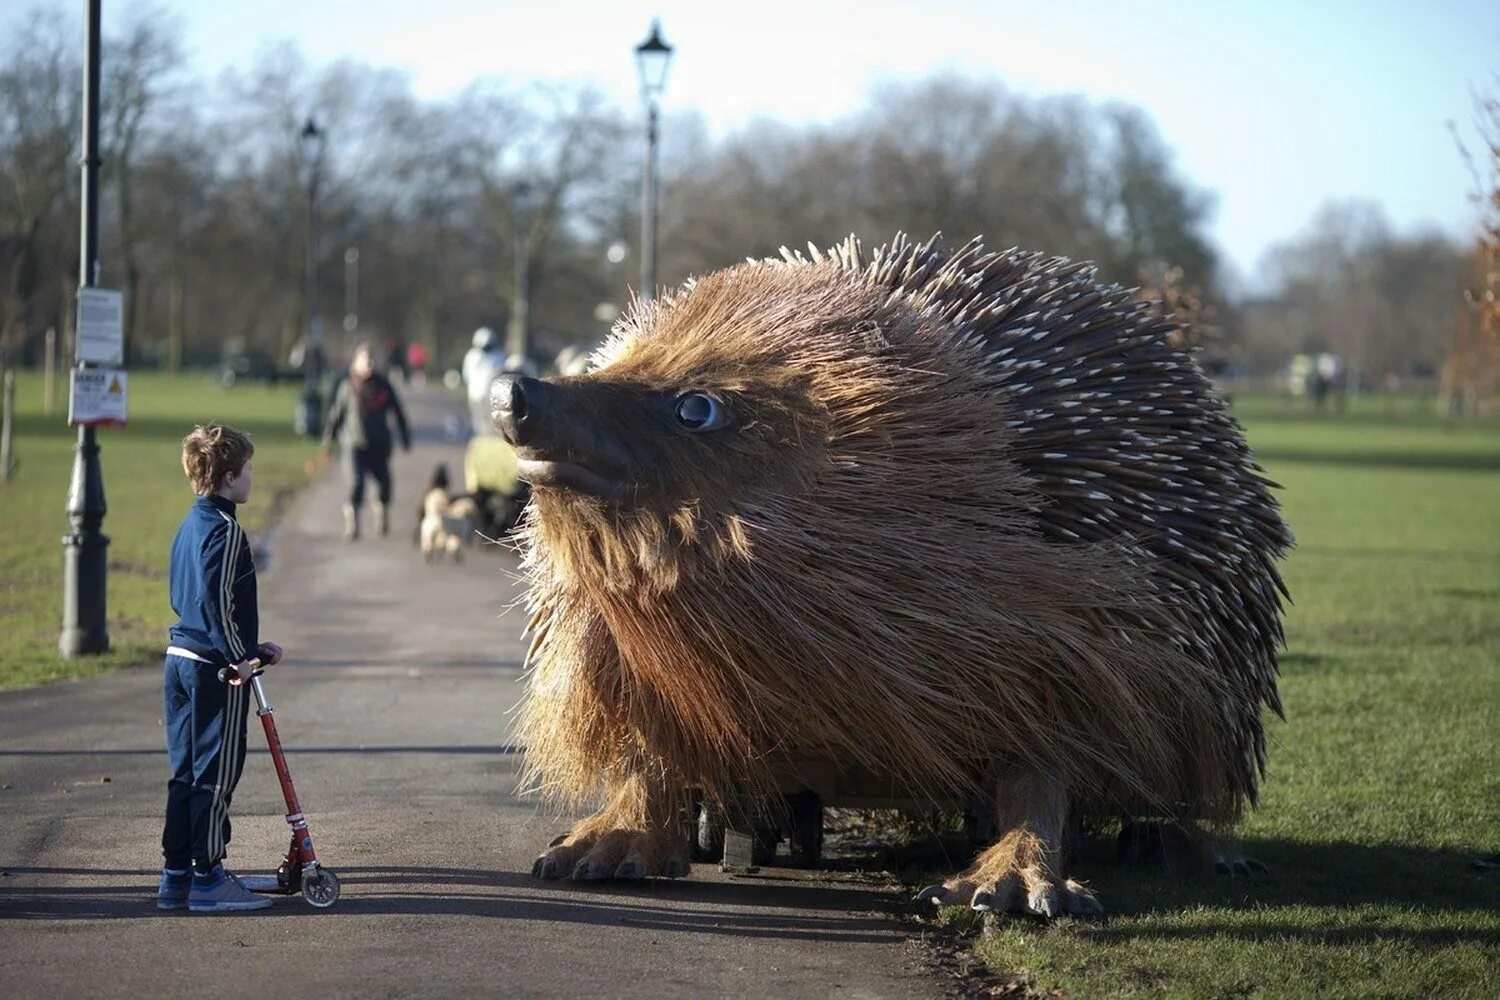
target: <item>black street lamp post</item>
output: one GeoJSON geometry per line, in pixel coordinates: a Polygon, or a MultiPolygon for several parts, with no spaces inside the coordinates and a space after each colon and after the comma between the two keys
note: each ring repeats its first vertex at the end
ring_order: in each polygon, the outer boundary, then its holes
{"type": "Polygon", "coordinates": [[[650,37],[635,49],[642,98],[647,108],[647,145],[642,198],[642,240],[640,297],[646,301],[654,297],[656,282],[657,222],[657,180],[658,100],[664,87],[674,48],[662,40],[658,22],[653,21],[650,37]]]}
{"type": "Polygon", "coordinates": [[[303,355],[304,377],[303,395],[299,401],[295,422],[297,433],[317,437],[322,431],[321,379],[325,362],[323,330],[319,306],[318,258],[319,250],[319,207],[318,198],[323,156],[326,145],[326,133],[309,117],[299,135],[301,157],[307,171],[306,277],[306,335],[303,355]]]}
{"type": "MultiPolygon", "coordinates": [[[[110,648],[106,622],[107,547],[110,540],[101,533],[106,503],[95,427],[80,425],[66,509],[72,530],[63,538],[64,574],[63,625],[59,640],[59,653],[65,657],[105,652],[110,648]]],[[[83,81],[83,134],[80,251],[80,286],[95,287],[99,279],[98,218],[98,130],[100,79],[100,0],[88,0],[85,31],[86,54],[83,81]]]]}

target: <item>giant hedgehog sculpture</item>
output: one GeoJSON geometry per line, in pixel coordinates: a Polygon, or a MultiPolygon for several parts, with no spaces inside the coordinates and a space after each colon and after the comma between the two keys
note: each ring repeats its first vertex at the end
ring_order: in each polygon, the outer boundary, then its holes
{"type": "Polygon", "coordinates": [[[495,383],[495,422],[518,450],[535,494],[523,540],[532,608],[529,688],[520,723],[536,783],[573,799],[604,795],[606,805],[537,859],[535,875],[595,878],[685,875],[689,856],[679,808],[688,789],[726,806],[792,787],[808,764],[859,770],[930,801],[983,793],[1000,835],[968,870],[926,894],[940,901],[1050,915],[1099,909],[1091,893],[1066,877],[1063,845],[1070,818],[1094,814],[1204,821],[1220,830],[1256,797],[1265,757],[1261,706],[1280,711],[1276,687],[1282,587],[1275,563],[1292,541],[1238,427],[1191,358],[1164,343],[1171,328],[1082,263],[972,244],[955,253],[901,238],[867,256],[853,239],[830,251],[747,263],[705,276],[627,316],[587,373],[549,383],[523,377],[495,383]]]}

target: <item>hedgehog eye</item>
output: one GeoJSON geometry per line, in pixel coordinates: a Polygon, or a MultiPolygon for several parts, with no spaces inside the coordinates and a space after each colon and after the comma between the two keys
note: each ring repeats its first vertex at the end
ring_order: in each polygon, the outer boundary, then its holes
{"type": "Polygon", "coordinates": [[[687,430],[693,432],[706,432],[723,426],[727,419],[725,407],[714,397],[702,392],[687,392],[678,397],[674,411],[678,423],[687,430]]]}

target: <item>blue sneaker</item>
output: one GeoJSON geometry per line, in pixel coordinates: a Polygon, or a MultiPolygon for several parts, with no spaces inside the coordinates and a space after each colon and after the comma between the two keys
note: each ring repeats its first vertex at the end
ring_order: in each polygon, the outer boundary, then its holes
{"type": "Polygon", "coordinates": [[[236,876],[224,870],[222,865],[216,865],[208,875],[194,873],[187,906],[191,912],[231,912],[262,909],[271,906],[271,901],[267,896],[259,895],[244,887],[236,876]]]}
{"type": "Polygon", "coordinates": [[[192,869],[175,870],[163,869],[156,899],[157,908],[161,910],[169,910],[185,908],[188,904],[192,878],[192,869]]]}

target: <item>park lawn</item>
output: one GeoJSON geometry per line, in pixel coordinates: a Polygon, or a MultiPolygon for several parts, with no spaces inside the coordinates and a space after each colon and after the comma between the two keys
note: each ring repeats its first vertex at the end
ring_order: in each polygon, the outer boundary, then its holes
{"type": "Polygon", "coordinates": [[[0,485],[0,689],[157,661],[165,644],[165,631],[173,619],[167,596],[166,568],[171,539],[192,497],[180,467],[180,440],[197,423],[218,419],[248,432],[256,444],[254,493],[240,515],[252,537],[265,529],[272,517],[309,478],[303,464],[317,453],[315,444],[292,434],[292,416],[297,387],[244,385],[225,391],[211,375],[130,374],[130,424],[126,427],[98,431],[108,512],[102,530],[111,540],[108,551],[107,618],[112,649],[107,654],[63,660],[56,651],[62,616],[62,535],[70,528],[65,512],[76,433],[66,425],[66,381],[50,416],[43,416],[43,379],[38,373],[19,373],[14,449],[21,463],[15,478],[0,485]]]}
{"type": "Polygon", "coordinates": [[[1446,427],[1419,409],[1365,400],[1343,415],[1315,418],[1304,407],[1255,398],[1236,406],[1258,455],[1276,481],[1299,546],[1284,568],[1293,597],[1281,686],[1288,720],[1270,725],[1270,758],[1261,804],[1240,827],[1244,852],[1272,866],[1269,879],[1185,881],[1092,858],[1074,869],[1098,891],[1109,915],[1104,922],[1059,921],[1052,927],[1011,919],[975,945],[996,972],[1020,973],[1037,990],[1059,988],[1073,996],[1495,997],[1500,994],[1500,873],[1475,871],[1471,860],[1500,851],[1500,425],[1446,427]]]}

